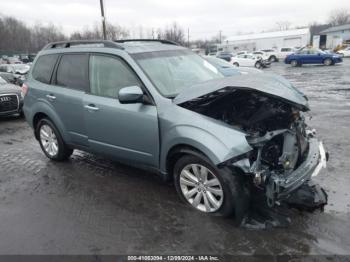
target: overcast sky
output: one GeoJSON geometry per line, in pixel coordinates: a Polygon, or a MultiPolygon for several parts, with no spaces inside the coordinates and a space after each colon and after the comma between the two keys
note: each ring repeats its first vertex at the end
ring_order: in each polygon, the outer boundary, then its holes
{"type": "MultiPolygon", "coordinates": [[[[314,21],[326,22],[331,10],[336,9],[350,9],[350,0],[248,0],[105,0],[107,21],[129,28],[134,35],[139,34],[141,24],[145,34],[153,28],[162,28],[176,20],[184,29],[190,28],[190,39],[209,38],[217,34],[221,29],[223,35],[228,36],[234,35],[238,32],[247,33],[273,29],[278,21],[290,21],[293,26],[302,26],[314,21]]],[[[0,13],[17,17],[26,23],[32,25],[38,22],[45,23],[51,22],[60,27],[66,33],[70,33],[100,21],[99,0],[0,0],[0,13]]]]}

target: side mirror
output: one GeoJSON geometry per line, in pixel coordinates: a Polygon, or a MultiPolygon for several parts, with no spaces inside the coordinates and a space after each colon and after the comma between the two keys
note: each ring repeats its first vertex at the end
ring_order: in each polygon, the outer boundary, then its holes
{"type": "Polygon", "coordinates": [[[118,98],[120,103],[125,104],[138,103],[142,103],[143,101],[143,97],[144,95],[142,89],[138,86],[128,86],[130,87],[125,87],[120,89],[118,93],[118,98]]]}

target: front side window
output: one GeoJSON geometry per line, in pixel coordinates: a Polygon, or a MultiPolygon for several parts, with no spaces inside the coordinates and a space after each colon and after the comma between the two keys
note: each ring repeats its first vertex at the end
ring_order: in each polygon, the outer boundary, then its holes
{"type": "Polygon", "coordinates": [[[88,77],[88,54],[64,54],[61,59],[57,71],[56,81],[57,85],[74,89],[84,91],[88,90],[88,84],[89,86],[88,77]]]}
{"type": "Polygon", "coordinates": [[[32,74],[34,79],[43,83],[49,84],[54,66],[55,66],[58,56],[59,55],[54,54],[52,55],[44,55],[39,57],[34,66],[33,72],[32,74]]]}
{"type": "Polygon", "coordinates": [[[89,68],[90,72],[90,90],[91,94],[102,96],[109,97],[117,98],[117,94],[121,88],[131,86],[142,86],[139,80],[133,71],[127,66],[125,62],[115,57],[96,55],[91,55],[90,58],[89,68]]]}
{"type": "Polygon", "coordinates": [[[209,80],[216,79],[224,77],[213,65],[201,57],[188,50],[171,50],[167,51],[163,51],[140,53],[133,55],[134,58],[161,94],[166,97],[174,97],[183,90],[195,84],[209,80]]]}

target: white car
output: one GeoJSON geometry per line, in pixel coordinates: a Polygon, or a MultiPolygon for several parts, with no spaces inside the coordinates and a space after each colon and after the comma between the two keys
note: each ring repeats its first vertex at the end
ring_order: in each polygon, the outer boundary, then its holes
{"type": "Polygon", "coordinates": [[[343,57],[350,57],[350,47],[348,47],[342,50],[340,50],[336,53],[343,57]]]}
{"type": "Polygon", "coordinates": [[[272,62],[277,62],[279,61],[278,56],[278,52],[274,49],[265,49],[261,50],[263,53],[264,51],[267,56],[269,61],[272,62]]]}
{"type": "Polygon", "coordinates": [[[253,55],[254,54],[240,54],[242,55],[233,56],[231,59],[230,63],[236,66],[251,67],[261,68],[265,66],[261,58],[258,57],[253,55]]]}
{"type": "Polygon", "coordinates": [[[280,48],[278,53],[277,54],[279,60],[283,60],[289,55],[295,52],[296,50],[295,48],[291,47],[283,47],[281,48],[280,48]]]}
{"type": "Polygon", "coordinates": [[[255,51],[251,53],[253,54],[253,55],[259,58],[262,58],[264,60],[269,60],[269,56],[267,55],[268,54],[262,51],[255,51]]]}

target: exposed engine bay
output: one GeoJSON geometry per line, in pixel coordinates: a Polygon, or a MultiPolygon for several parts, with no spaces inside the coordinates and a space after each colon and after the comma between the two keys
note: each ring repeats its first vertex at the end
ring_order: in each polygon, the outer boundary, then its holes
{"type": "MultiPolygon", "coordinates": [[[[245,156],[234,160],[233,165],[239,168],[246,174],[250,175],[255,186],[263,188],[266,193],[267,203],[271,208],[281,199],[288,199],[292,192],[306,181],[306,174],[310,179],[312,170],[306,160],[310,163],[312,157],[320,159],[318,141],[314,138],[315,130],[308,130],[304,118],[303,112],[308,111],[306,107],[278,97],[254,90],[227,87],[186,102],[180,105],[185,108],[203,115],[222,121],[247,134],[247,141],[254,149],[245,156]]],[[[325,205],[327,200],[324,196],[325,201],[319,205],[325,205]]]]}
{"type": "Polygon", "coordinates": [[[306,133],[306,125],[299,109],[293,105],[276,98],[260,93],[247,90],[231,89],[224,89],[192,101],[188,102],[181,106],[196,112],[224,122],[238,129],[242,130],[248,134],[248,141],[260,149],[250,155],[250,161],[253,162],[259,157],[261,165],[267,165],[269,169],[277,170],[294,169],[307,148],[306,133]]]}

